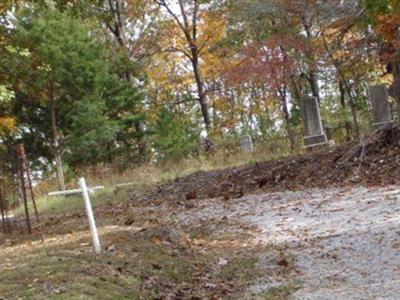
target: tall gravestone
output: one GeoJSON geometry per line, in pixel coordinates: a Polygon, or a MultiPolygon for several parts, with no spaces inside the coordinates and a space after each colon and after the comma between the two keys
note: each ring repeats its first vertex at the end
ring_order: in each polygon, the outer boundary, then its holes
{"type": "Polygon", "coordinates": [[[240,137],[240,145],[242,150],[246,152],[249,152],[253,150],[253,148],[252,137],[249,135],[244,135],[240,137]]]}
{"type": "Polygon", "coordinates": [[[328,143],[326,135],[324,129],[320,113],[318,100],[314,97],[308,97],[303,103],[303,116],[305,128],[304,143],[305,147],[309,149],[313,148],[327,145],[328,143]]]}
{"type": "Polygon", "coordinates": [[[391,114],[390,104],[388,100],[389,95],[388,91],[384,85],[376,85],[371,87],[370,88],[370,97],[372,104],[372,110],[374,123],[372,125],[374,129],[379,129],[384,127],[392,123],[391,114]]]}

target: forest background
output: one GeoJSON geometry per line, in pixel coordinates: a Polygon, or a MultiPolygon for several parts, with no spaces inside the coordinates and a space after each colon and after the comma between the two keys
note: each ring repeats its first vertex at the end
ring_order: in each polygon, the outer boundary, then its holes
{"type": "Polygon", "coordinates": [[[325,128],[330,139],[337,144],[358,139],[370,129],[371,117],[369,86],[383,83],[390,89],[393,119],[400,120],[400,5],[397,0],[370,1],[366,0],[332,1],[302,0],[104,0],[44,1],[1,1],[0,12],[0,171],[2,185],[15,181],[16,168],[15,145],[23,142],[33,172],[39,180],[57,177],[58,189],[65,189],[65,185],[78,174],[95,167],[104,171],[106,167],[122,171],[139,166],[163,166],[182,161],[209,160],[211,155],[228,157],[239,151],[238,140],[241,135],[251,135],[259,152],[272,156],[303,151],[302,137],[304,129],[301,111],[303,101],[311,97],[318,99],[325,128]],[[211,140],[215,154],[206,153],[204,146],[211,140]]]}

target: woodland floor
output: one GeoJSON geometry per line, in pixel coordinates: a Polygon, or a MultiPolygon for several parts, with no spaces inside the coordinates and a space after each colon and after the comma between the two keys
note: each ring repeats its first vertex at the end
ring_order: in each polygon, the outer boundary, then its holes
{"type": "Polygon", "coordinates": [[[370,186],[383,186],[400,184],[400,128],[395,126],[378,131],[362,139],[362,144],[349,143],[335,148],[322,150],[315,153],[258,163],[242,167],[206,172],[201,172],[181,178],[158,188],[154,193],[147,195],[146,199],[177,199],[181,200],[196,199],[203,199],[219,197],[226,199],[239,198],[248,193],[260,193],[290,190],[302,190],[310,188],[319,188],[344,187],[357,185],[370,186]]]}
{"type": "Polygon", "coordinates": [[[24,235],[22,220],[17,221],[17,228],[11,236],[0,235],[0,299],[291,299],[396,299],[400,293],[400,189],[400,131],[396,126],[375,133],[364,141],[365,146],[350,144],[334,149],[278,161],[266,162],[240,168],[194,174],[162,186],[146,196],[136,196],[133,192],[121,191],[108,195],[110,201],[96,208],[95,213],[104,252],[100,255],[93,254],[85,214],[78,210],[55,214],[42,215],[42,222],[36,222],[33,236],[24,235]]]}

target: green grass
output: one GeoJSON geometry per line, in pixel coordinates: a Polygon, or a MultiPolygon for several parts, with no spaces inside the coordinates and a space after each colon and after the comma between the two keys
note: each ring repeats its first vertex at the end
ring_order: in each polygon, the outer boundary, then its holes
{"type": "Polygon", "coordinates": [[[186,290],[184,299],[189,295],[202,299],[210,299],[214,292],[203,285],[207,282],[214,283],[221,291],[220,296],[224,295],[230,299],[243,299],[246,294],[246,287],[261,274],[257,267],[257,263],[260,252],[244,252],[229,251],[224,247],[207,249],[207,251],[194,252],[190,247],[155,242],[146,232],[137,232],[117,228],[104,231],[100,231],[104,245],[115,245],[115,251],[97,255],[93,254],[89,242],[90,236],[88,232],[77,232],[49,237],[44,243],[37,241],[6,247],[0,253],[0,261],[3,262],[0,274],[0,298],[11,299],[157,299],[164,299],[169,293],[181,289],[186,290]],[[226,257],[229,263],[220,269],[216,263],[220,257],[226,257]],[[231,285],[230,294],[226,294],[224,287],[231,285]]]}
{"type": "MultiPolygon", "coordinates": [[[[258,266],[259,257],[267,252],[277,251],[271,247],[247,247],[242,249],[239,242],[232,248],[232,240],[247,241],[246,236],[240,233],[227,235],[226,239],[212,234],[221,225],[219,221],[202,232],[197,226],[186,226],[183,231],[182,241],[170,243],[168,239],[162,239],[163,228],[171,226],[170,212],[161,214],[157,211],[147,215],[135,215],[135,224],[132,228],[123,226],[117,219],[130,215],[118,215],[116,220],[108,219],[100,222],[99,231],[103,248],[113,247],[113,251],[106,251],[99,255],[93,254],[90,239],[90,234],[80,218],[70,218],[64,222],[51,224],[44,227],[44,240],[27,237],[25,241],[23,237],[15,243],[8,243],[0,250],[0,260],[2,268],[0,275],[0,298],[15,299],[163,299],[171,292],[180,291],[185,297],[189,295],[202,299],[216,298],[243,299],[248,295],[247,287],[265,274],[258,266]],[[204,245],[189,244],[184,236],[204,239],[204,245]],[[218,265],[220,258],[226,258],[227,264],[223,266],[218,265]],[[204,283],[216,284],[215,290],[208,287],[204,283]],[[147,223],[156,218],[157,223],[147,223]]],[[[42,212],[69,211],[83,208],[83,201],[81,197],[73,197],[65,199],[40,199],[38,203],[42,212]],[[71,200],[68,204],[62,201],[71,200]]],[[[127,200],[127,192],[114,193],[110,191],[105,191],[92,198],[94,205],[127,200]]],[[[264,299],[286,299],[295,289],[289,286],[268,291],[264,299]]]]}
{"type": "MultiPolygon", "coordinates": [[[[93,186],[102,185],[106,187],[106,190],[99,193],[94,197],[92,197],[92,205],[96,206],[109,200],[113,188],[116,184],[125,183],[134,183],[134,185],[128,188],[139,194],[144,194],[151,190],[156,186],[162,184],[202,171],[210,171],[234,167],[238,167],[258,162],[279,159],[291,155],[291,153],[286,151],[273,151],[264,147],[258,147],[252,152],[243,152],[238,149],[233,150],[228,147],[220,150],[212,154],[186,158],[179,161],[170,161],[159,163],[150,162],[130,167],[123,171],[118,166],[108,165],[104,165],[88,167],[79,174],[87,179],[88,185],[93,186]]],[[[80,196],[62,197],[48,197],[47,193],[58,189],[54,177],[40,183],[34,188],[37,195],[37,206],[40,213],[64,212],[70,210],[82,209],[83,202],[80,196]]],[[[67,182],[67,188],[77,188],[77,179],[78,175],[66,174],[67,182]]],[[[16,215],[22,215],[24,212],[24,206],[20,205],[16,210],[16,215]]],[[[33,212],[32,205],[33,204],[29,203],[29,211],[33,212]]],[[[114,198],[119,196],[113,195],[114,198]]]]}
{"type": "Polygon", "coordinates": [[[165,246],[161,247],[139,234],[124,231],[107,233],[102,236],[104,243],[116,243],[117,252],[113,253],[106,252],[99,256],[93,254],[90,246],[81,246],[88,237],[82,238],[80,233],[73,233],[67,237],[69,242],[65,243],[65,238],[58,236],[50,241],[43,244],[39,243],[27,244],[10,249],[0,254],[0,261],[7,261],[0,273],[0,298],[14,299],[156,299],[165,289],[164,284],[170,286],[186,281],[192,270],[191,264],[193,259],[190,252],[184,250],[177,252],[173,249],[165,246]]]}
{"type": "MultiPolygon", "coordinates": [[[[252,152],[246,153],[239,150],[232,151],[230,148],[226,151],[221,150],[213,154],[187,158],[177,161],[168,161],[161,163],[150,162],[128,167],[125,171],[121,171],[119,167],[111,165],[107,166],[102,165],[89,167],[83,171],[80,175],[85,177],[90,185],[103,185],[110,188],[120,183],[135,182],[135,190],[140,193],[145,193],[150,189],[157,185],[161,184],[202,171],[210,171],[246,165],[253,163],[278,159],[285,157],[290,156],[291,152],[283,151],[273,152],[260,147],[252,152]]],[[[40,194],[47,194],[51,188],[56,189],[55,179],[45,182],[37,188],[40,194]]],[[[76,186],[76,176],[70,177],[69,186],[76,186]]]]}
{"type": "Polygon", "coordinates": [[[250,282],[254,279],[259,275],[260,275],[256,265],[258,258],[257,256],[240,256],[235,258],[228,263],[226,267],[222,269],[219,275],[223,278],[228,281],[232,281],[234,280],[238,282],[247,283],[245,282],[250,282]]]}
{"type": "MultiPolygon", "coordinates": [[[[231,282],[239,290],[244,291],[246,285],[261,275],[257,267],[258,253],[227,253],[226,249],[210,249],[196,253],[189,249],[180,249],[172,245],[160,244],[139,234],[127,231],[115,232],[107,234],[102,233],[102,243],[116,246],[117,252],[104,254],[99,257],[91,253],[90,238],[86,229],[82,230],[74,220],[59,225],[58,232],[52,229],[48,236],[50,243],[39,244],[28,241],[20,247],[12,248],[0,252],[0,262],[9,262],[9,266],[0,272],[0,296],[9,299],[149,299],[160,298],[166,290],[175,285],[194,288],[203,278],[192,277],[199,266],[207,266],[203,276],[224,286],[231,282]],[[219,257],[227,257],[230,262],[219,270],[214,270],[219,257]],[[48,291],[50,286],[61,293],[48,291]]],[[[229,156],[219,152],[212,156],[185,160],[178,163],[159,166],[150,164],[129,170],[122,174],[110,171],[90,174],[84,174],[91,186],[104,184],[108,188],[91,197],[93,207],[111,202],[115,204],[128,200],[133,192],[141,194],[158,184],[200,171],[206,171],[248,164],[279,157],[270,153],[244,153],[229,156]],[[116,183],[135,182],[135,187],[115,192],[111,187],[116,183]]],[[[51,197],[43,196],[37,198],[37,206],[40,214],[81,211],[85,208],[82,196],[61,197],[51,197]]],[[[222,235],[214,235],[219,223],[205,228],[186,228],[189,236],[222,242],[242,237],[233,232],[226,232],[222,235]]],[[[294,289],[289,286],[271,290],[266,294],[265,299],[285,299],[294,289]]],[[[24,215],[23,205],[16,209],[16,215],[24,215]]],[[[47,186],[40,191],[44,196],[51,187],[47,186]]],[[[32,203],[29,203],[29,212],[33,214],[32,203]]],[[[194,291],[205,288],[200,285],[194,291]]]]}
{"type": "Polygon", "coordinates": [[[283,285],[269,289],[262,297],[261,299],[266,300],[284,300],[291,299],[291,297],[294,293],[296,291],[300,288],[300,284],[296,283],[288,283],[290,284],[283,285]]]}
{"type": "MultiPolygon", "coordinates": [[[[137,194],[144,194],[158,185],[201,171],[210,171],[214,170],[240,166],[262,161],[282,158],[291,154],[285,152],[277,154],[273,154],[269,151],[262,151],[262,149],[250,153],[238,152],[233,154],[221,151],[209,156],[201,156],[194,158],[184,159],[178,162],[167,162],[162,165],[148,163],[132,169],[129,169],[124,172],[118,172],[111,167],[104,169],[104,167],[91,168],[83,172],[90,186],[103,185],[107,188],[91,197],[92,206],[95,207],[108,201],[116,202],[125,200],[129,198],[126,192],[128,189],[137,194]],[[115,194],[112,187],[119,183],[127,183],[130,182],[135,184],[115,194]]],[[[57,188],[54,179],[40,184],[36,189],[38,193],[37,200],[37,205],[39,213],[53,213],[71,211],[81,209],[84,207],[83,201],[81,196],[58,197],[48,197],[47,193],[57,188]]],[[[15,211],[16,215],[24,215],[24,206],[21,205],[15,211]]],[[[30,213],[33,213],[32,203],[29,201],[28,205],[30,213]]],[[[76,183],[70,182],[69,186],[76,186],[76,183]]]]}
{"type": "Polygon", "coordinates": [[[105,261],[103,258],[97,258],[90,254],[80,253],[58,249],[52,249],[52,251],[37,251],[24,256],[24,260],[19,262],[17,267],[11,271],[2,272],[0,276],[0,294],[13,299],[97,299],[101,295],[102,299],[138,299],[136,292],[138,283],[136,276],[122,276],[116,280],[115,273],[110,272],[119,262],[117,258],[112,258],[105,261]]]}
{"type": "MultiPolygon", "coordinates": [[[[39,197],[36,201],[37,208],[40,214],[46,214],[80,210],[84,209],[84,202],[82,196],[74,195],[73,196],[63,197],[62,196],[54,197],[47,196],[39,197]]],[[[111,201],[115,203],[125,201],[129,198],[126,192],[122,191],[115,193],[111,189],[106,189],[99,192],[94,195],[90,196],[92,207],[95,207],[99,205],[104,204],[111,201]]],[[[16,216],[21,216],[25,214],[25,210],[24,205],[20,205],[15,211],[16,216]]],[[[33,204],[29,199],[28,205],[28,209],[31,214],[33,214],[33,204]]]]}

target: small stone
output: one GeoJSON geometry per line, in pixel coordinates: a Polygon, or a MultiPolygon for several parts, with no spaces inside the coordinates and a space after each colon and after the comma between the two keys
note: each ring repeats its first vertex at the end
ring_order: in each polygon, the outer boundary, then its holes
{"type": "Polygon", "coordinates": [[[224,258],[220,258],[218,262],[218,265],[223,266],[227,265],[228,261],[224,258]]]}

